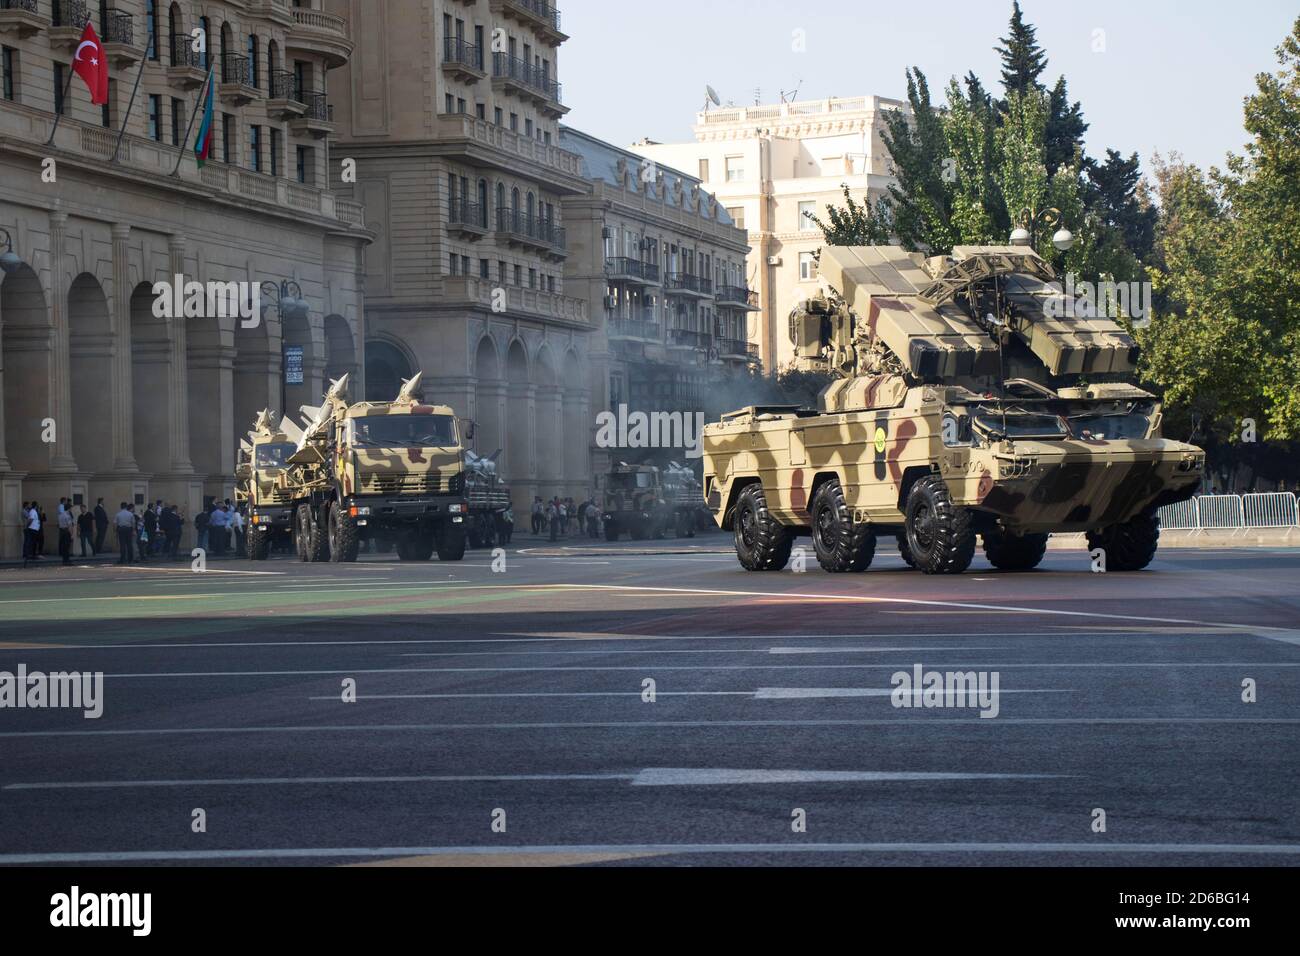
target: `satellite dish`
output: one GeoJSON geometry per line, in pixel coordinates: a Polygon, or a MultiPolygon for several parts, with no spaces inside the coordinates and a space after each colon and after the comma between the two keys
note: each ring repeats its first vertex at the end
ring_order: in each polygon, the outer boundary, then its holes
{"type": "Polygon", "coordinates": [[[717,93],[711,85],[706,85],[706,102],[704,105],[704,111],[707,112],[710,105],[716,106],[720,106],[720,99],[717,93]]]}

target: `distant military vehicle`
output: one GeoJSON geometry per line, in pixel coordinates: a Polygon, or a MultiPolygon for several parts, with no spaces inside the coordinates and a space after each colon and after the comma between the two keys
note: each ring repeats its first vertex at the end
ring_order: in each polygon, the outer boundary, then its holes
{"type": "Polygon", "coordinates": [[[442,561],[461,561],[466,548],[466,528],[469,511],[461,427],[450,406],[426,405],[416,397],[421,376],[419,372],[404,383],[393,402],[349,403],[347,395],[348,375],[332,383],[320,407],[302,407],[305,427],[279,483],[293,497],[295,546],[301,561],[354,562],[363,538],[394,542],[400,560],[427,561],[435,551],[442,561]]]}
{"type": "Polygon", "coordinates": [[[704,489],[717,523],[734,534],[739,561],[748,570],[778,570],[786,565],[796,536],[809,535],[820,564],[831,572],[866,570],[879,534],[895,535],[906,563],[927,573],[960,573],[971,563],[978,534],[989,562],[1003,570],[1030,570],[1042,560],[1051,532],[1085,532],[1089,548],[1103,550],[1106,571],[1137,571],[1153,560],[1159,535],[1157,507],[1189,498],[1200,484],[1205,461],[1202,449],[1160,437],[1161,408],[1155,397],[1132,384],[1137,345],[1113,319],[1080,315],[1065,298],[1051,266],[1028,247],[957,247],[951,255],[926,259],[891,246],[824,248],[820,264],[824,291],[791,314],[791,330],[799,367],[833,373],[816,410],[786,406],[749,407],[704,428],[704,489]]]}
{"type": "Polygon", "coordinates": [[[299,496],[286,474],[289,459],[296,451],[303,432],[290,421],[277,421],[273,412],[264,409],[258,416],[246,440],[241,441],[235,493],[236,503],[245,508],[247,519],[245,540],[247,556],[252,560],[265,560],[275,544],[289,545],[293,530],[294,501],[299,496]]]}
{"type": "Polygon", "coordinates": [[[511,505],[510,489],[499,476],[496,460],[499,450],[490,457],[481,457],[467,449],[464,454],[465,464],[465,495],[469,508],[468,519],[466,523],[469,546],[473,548],[491,547],[505,539],[507,533],[505,516],[511,505]]]}
{"type": "Polygon", "coordinates": [[[671,461],[665,469],[649,464],[630,465],[621,461],[604,477],[602,517],[606,540],[617,541],[621,534],[628,533],[633,540],[664,537],[671,527],[677,537],[695,537],[696,515],[704,505],[702,487],[691,469],[671,461]]]}

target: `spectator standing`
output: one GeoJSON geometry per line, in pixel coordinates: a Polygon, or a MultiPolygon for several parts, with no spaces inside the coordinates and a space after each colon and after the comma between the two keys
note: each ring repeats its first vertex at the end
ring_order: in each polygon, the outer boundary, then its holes
{"type": "Polygon", "coordinates": [[[27,507],[24,528],[24,565],[29,560],[40,560],[40,555],[38,545],[38,540],[41,527],[39,504],[34,501],[27,507]]]}
{"type": "Polygon", "coordinates": [[[95,526],[93,513],[83,505],[77,518],[77,527],[82,558],[90,557],[94,552],[94,536],[95,526]]]}
{"type": "Polygon", "coordinates": [[[95,533],[94,552],[98,554],[103,552],[107,532],[109,524],[109,518],[103,504],[104,500],[101,496],[97,501],[94,511],[94,519],[95,533]]]}
{"type": "Polygon", "coordinates": [[[119,547],[119,559],[117,563],[121,565],[132,563],[134,559],[133,550],[133,541],[135,533],[135,516],[131,508],[126,502],[122,502],[119,511],[116,515],[114,521],[119,547]]]}
{"type": "Polygon", "coordinates": [[[531,508],[531,531],[534,536],[540,533],[544,518],[544,506],[541,496],[535,496],[531,508]]]}
{"type": "Polygon", "coordinates": [[[71,565],[74,520],[72,515],[65,503],[61,503],[57,516],[58,526],[58,547],[63,566],[71,565]]]}
{"type": "Polygon", "coordinates": [[[194,524],[197,532],[197,547],[205,552],[209,550],[211,529],[210,526],[210,515],[207,509],[200,509],[194,520],[194,524]]]}
{"type": "Polygon", "coordinates": [[[235,556],[241,556],[246,553],[245,546],[245,540],[244,521],[243,516],[237,508],[230,511],[230,527],[233,533],[234,539],[235,556]]]}

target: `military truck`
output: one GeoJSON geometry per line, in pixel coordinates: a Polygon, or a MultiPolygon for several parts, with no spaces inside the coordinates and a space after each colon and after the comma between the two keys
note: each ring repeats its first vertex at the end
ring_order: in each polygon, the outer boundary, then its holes
{"type": "Polygon", "coordinates": [[[468,544],[472,548],[492,547],[506,538],[505,516],[511,505],[510,490],[498,474],[497,461],[500,450],[488,457],[481,457],[467,449],[464,454],[465,494],[470,509],[466,523],[468,544]]]}
{"type": "Polygon", "coordinates": [[[417,396],[421,373],[405,381],[393,402],[349,403],[346,375],[331,384],[320,407],[302,407],[305,428],[278,482],[292,496],[294,544],[300,561],[355,562],[363,539],[394,542],[401,561],[427,561],[435,551],[442,561],[458,561],[464,557],[469,504],[465,492],[465,467],[461,425],[450,407],[424,404],[417,396]]]}
{"type": "Polygon", "coordinates": [[[778,570],[786,566],[796,537],[809,535],[821,567],[833,572],[866,570],[880,535],[895,536],[905,562],[928,574],[961,573],[971,563],[978,535],[989,563],[1002,570],[1028,570],[1040,564],[1052,532],[1081,532],[1108,572],[1146,568],[1157,550],[1159,506],[1190,498],[1202,480],[1204,451],[1161,436],[1161,404],[1133,383],[1138,346],[1118,323],[1066,298],[1051,265],[1026,246],[954,248],[952,255],[928,258],[892,246],[825,247],[821,259],[822,292],[791,313],[791,331],[799,367],[831,373],[816,409],[787,406],[749,407],[705,427],[703,442],[705,493],[719,526],[733,532],[739,562],[749,571],[778,570]]]}
{"type": "Polygon", "coordinates": [[[673,528],[676,537],[695,537],[695,515],[703,505],[702,487],[690,469],[673,462],[663,469],[653,465],[619,462],[604,476],[602,517],[606,541],[617,541],[625,532],[634,540],[665,537],[668,528],[673,528]]]}
{"type": "Polygon", "coordinates": [[[246,440],[241,440],[236,476],[235,498],[237,505],[244,507],[247,519],[245,539],[247,557],[251,560],[265,560],[276,545],[289,546],[293,535],[294,500],[299,497],[287,476],[288,460],[297,450],[297,445],[302,436],[301,430],[289,420],[277,421],[275,414],[267,409],[259,413],[246,440]]]}

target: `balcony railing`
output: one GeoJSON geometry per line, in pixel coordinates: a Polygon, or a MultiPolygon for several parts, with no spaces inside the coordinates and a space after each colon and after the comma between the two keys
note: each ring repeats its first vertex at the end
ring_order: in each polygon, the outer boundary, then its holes
{"type": "Polygon", "coordinates": [[[628,257],[612,257],[606,259],[606,273],[610,276],[631,276],[639,279],[644,277],[644,264],[640,260],[628,257]]]}
{"type": "Polygon", "coordinates": [[[508,79],[540,93],[547,99],[556,103],[561,103],[561,85],[542,70],[517,57],[513,57],[506,53],[493,53],[493,77],[500,79],[508,79]]]}
{"type": "Polygon", "coordinates": [[[712,338],[709,334],[685,329],[669,329],[670,341],[675,345],[693,348],[706,351],[711,347],[712,338]]]}
{"type": "Polygon", "coordinates": [[[453,198],[450,203],[449,216],[449,221],[454,224],[470,226],[485,230],[488,228],[488,215],[486,207],[478,203],[453,198]]]}
{"type": "Polygon", "coordinates": [[[278,70],[271,74],[271,89],[272,99],[295,101],[301,102],[301,98],[297,76],[291,71],[278,70]]]}
{"type": "Polygon", "coordinates": [[[607,335],[612,338],[633,338],[654,341],[662,341],[661,326],[657,323],[643,320],[627,319],[611,319],[608,324],[607,335]]]}
{"type": "Polygon", "coordinates": [[[720,355],[727,356],[744,356],[748,358],[758,358],[758,346],[744,340],[719,337],[715,337],[715,345],[720,355]]]}
{"type": "Polygon", "coordinates": [[[566,229],[557,226],[550,220],[499,208],[497,215],[497,231],[538,241],[543,244],[561,249],[566,248],[566,229]]]}
{"type": "Polygon", "coordinates": [[[221,83],[251,86],[251,64],[248,56],[235,54],[226,54],[223,58],[221,76],[221,83]]]}
{"type": "Polygon", "coordinates": [[[130,13],[117,10],[108,10],[105,26],[104,42],[122,44],[128,46],[133,46],[133,18],[130,13]]]}
{"type": "Polygon", "coordinates": [[[298,95],[298,100],[306,105],[307,109],[305,114],[306,118],[323,122],[333,122],[333,107],[327,103],[327,94],[323,92],[305,91],[298,95]]]}
{"type": "Polygon", "coordinates": [[[484,71],[483,51],[480,47],[455,37],[446,37],[444,41],[444,63],[457,64],[480,71],[484,71]]]}
{"type": "Polygon", "coordinates": [[[37,0],[0,0],[0,10],[23,10],[32,13],[37,13],[37,0]]]}
{"type": "Polygon", "coordinates": [[[752,294],[750,289],[742,287],[722,285],[718,288],[717,295],[718,301],[722,303],[730,303],[744,305],[748,305],[752,304],[750,298],[752,294]]]}
{"type": "Polygon", "coordinates": [[[544,21],[554,30],[559,31],[561,22],[560,15],[557,8],[541,0],[505,0],[510,5],[523,10],[544,21]]]}
{"type": "Polygon", "coordinates": [[[206,69],[204,54],[194,50],[190,37],[186,35],[178,35],[171,38],[171,54],[170,65],[177,67],[190,67],[200,69],[206,69]]]}
{"type": "Polygon", "coordinates": [[[712,296],[713,288],[712,280],[686,273],[675,272],[667,274],[665,286],[668,291],[682,291],[712,296]]]}
{"type": "Polygon", "coordinates": [[[67,27],[79,30],[83,29],[88,17],[86,3],[82,0],[52,0],[52,18],[51,23],[53,27],[67,27]]]}

